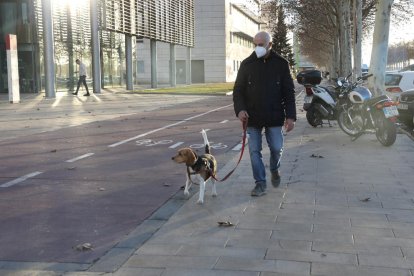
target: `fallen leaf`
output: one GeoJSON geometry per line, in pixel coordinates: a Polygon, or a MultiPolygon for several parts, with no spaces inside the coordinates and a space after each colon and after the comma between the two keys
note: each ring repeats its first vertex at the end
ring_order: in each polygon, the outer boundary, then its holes
{"type": "Polygon", "coordinates": [[[326,257],[327,255],[323,253],[322,252],[321,257],[326,257]]]}
{"type": "Polygon", "coordinates": [[[49,151],[51,152],[57,152],[57,150],[55,149],[53,150],[49,151]]]}
{"type": "Polygon", "coordinates": [[[80,244],[74,247],[75,250],[80,251],[86,251],[93,250],[93,248],[91,244],[89,243],[82,243],[84,244],[80,244]]]}
{"type": "Polygon", "coordinates": [[[325,158],[323,156],[319,155],[312,154],[310,157],[313,158],[325,158]]]}
{"type": "Polygon", "coordinates": [[[99,191],[105,191],[106,189],[101,187],[100,189],[99,187],[99,191]]]}
{"type": "Polygon", "coordinates": [[[229,221],[219,221],[218,224],[220,226],[227,227],[234,226],[234,224],[229,221]]]}
{"type": "Polygon", "coordinates": [[[365,202],[366,202],[370,201],[370,197],[366,197],[368,198],[361,199],[360,201],[365,202]]]}
{"type": "Polygon", "coordinates": [[[168,183],[164,183],[163,186],[168,187],[172,185],[168,183]]]}

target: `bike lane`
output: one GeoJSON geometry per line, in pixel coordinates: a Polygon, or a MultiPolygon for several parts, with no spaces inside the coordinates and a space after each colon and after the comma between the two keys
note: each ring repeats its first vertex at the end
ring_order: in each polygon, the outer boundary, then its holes
{"type": "MultiPolygon", "coordinates": [[[[97,122],[81,126],[17,139],[0,143],[3,165],[0,169],[0,199],[1,219],[0,227],[2,248],[0,252],[0,260],[15,261],[65,262],[78,263],[91,263],[104,254],[178,191],[185,181],[185,166],[171,162],[171,158],[179,147],[190,146],[198,147],[202,143],[201,128],[206,129],[220,168],[225,164],[220,162],[241,140],[241,130],[239,122],[235,119],[231,105],[224,108],[170,127],[164,127],[213,109],[214,103],[212,99],[210,104],[203,105],[185,104],[172,108],[142,113],[113,120],[97,122]],[[74,250],[74,246],[85,242],[92,243],[94,250],[81,252],[74,250]],[[163,129],[114,147],[108,146],[159,128],[163,129]],[[1,186],[33,172],[41,173],[6,187],[1,186]]],[[[206,201],[209,194],[207,190],[206,201]]]]}

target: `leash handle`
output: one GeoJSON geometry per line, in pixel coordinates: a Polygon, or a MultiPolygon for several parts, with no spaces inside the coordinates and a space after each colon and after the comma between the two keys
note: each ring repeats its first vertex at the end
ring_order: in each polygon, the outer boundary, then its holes
{"type": "Polygon", "coordinates": [[[242,146],[240,156],[236,165],[229,173],[220,180],[215,177],[215,175],[212,175],[211,177],[218,182],[223,182],[228,178],[231,176],[238,166],[242,159],[245,147],[247,134],[247,120],[242,121],[243,131],[242,146]]]}

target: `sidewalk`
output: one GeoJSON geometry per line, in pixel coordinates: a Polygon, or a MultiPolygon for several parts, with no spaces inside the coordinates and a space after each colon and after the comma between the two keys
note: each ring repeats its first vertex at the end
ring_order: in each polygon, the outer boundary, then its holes
{"type": "MultiPolygon", "coordinates": [[[[195,205],[196,197],[192,198],[180,209],[142,246],[141,246],[114,275],[221,275],[272,276],[317,275],[406,276],[414,274],[414,189],[412,185],[414,162],[414,143],[404,135],[398,135],[396,144],[389,148],[382,147],[373,135],[366,135],[353,142],[336,127],[311,128],[301,114],[295,130],[286,137],[286,148],[282,164],[283,184],[278,190],[269,185],[267,195],[253,199],[249,194],[253,186],[249,159],[247,153],[235,174],[226,182],[219,185],[217,198],[211,198],[207,189],[205,205],[195,205]],[[230,221],[235,227],[218,227],[218,221],[230,221]]],[[[234,165],[228,164],[227,170],[234,165]]]]}
{"type": "MultiPolygon", "coordinates": [[[[86,275],[147,276],[236,276],[295,276],[299,275],[354,276],[414,276],[414,270],[414,160],[414,143],[405,135],[399,133],[396,143],[388,148],[381,146],[374,135],[366,135],[353,142],[334,123],[333,127],[313,128],[308,125],[303,113],[299,111],[299,119],[293,132],[286,135],[285,150],[282,162],[282,185],[275,190],[269,183],[267,195],[257,198],[249,196],[253,186],[248,150],[236,171],[226,182],[218,184],[218,197],[211,198],[211,186],[207,185],[204,205],[196,205],[198,186],[193,189],[194,196],[187,201],[179,194],[130,234],[91,267],[84,267],[84,271],[75,271],[79,266],[67,264],[55,264],[19,263],[14,265],[0,262],[0,275],[59,275],[82,276],[86,275]],[[221,221],[230,221],[234,226],[226,227],[217,225],[221,221]],[[166,214],[174,211],[172,217],[166,214]]],[[[219,178],[226,174],[236,164],[234,159],[219,172],[219,178]]],[[[264,157],[268,163],[268,152],[265,146],[264,157]]]]}

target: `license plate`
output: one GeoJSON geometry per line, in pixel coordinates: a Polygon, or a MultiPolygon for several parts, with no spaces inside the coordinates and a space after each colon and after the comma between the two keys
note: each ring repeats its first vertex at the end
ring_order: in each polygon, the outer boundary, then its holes
{"type": "Polygon", "coordinates": [[[310,103],[312,102],[313,96],[305,96],[304,101],[305,104],[310,103]]]}
{"type": "Polygon", "coordinates": [[[388,107],[384,107],[383,110],[384,114],[386,118],[394,117],[399,115],[398,110],[396,106],[390,106],[388,107]]]}
{"type": "Polygon", "coordinates": [[[408,104],[399,103],[398,108],[398,109],[407,110],[408,110],[408,104]]]}

